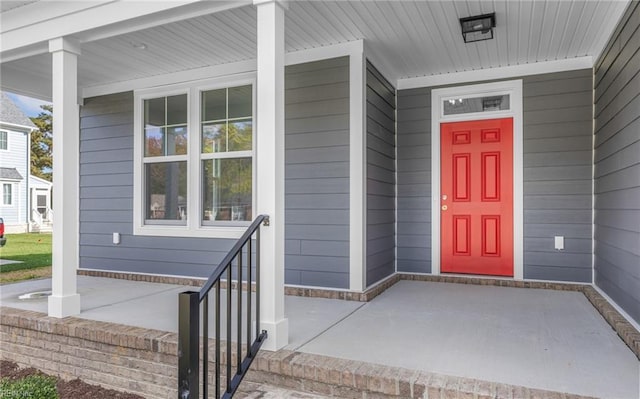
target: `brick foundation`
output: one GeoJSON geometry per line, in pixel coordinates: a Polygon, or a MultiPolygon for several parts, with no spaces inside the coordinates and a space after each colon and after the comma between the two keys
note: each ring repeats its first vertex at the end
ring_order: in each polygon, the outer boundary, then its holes
{"type": "Polygon", "coordinates": [[[112,389],[122,390],[138,394],[148,398],[174,398],[178,395],[175,387],[177,379],[177,338],[175,334],[109,323],[93,321],[70,317],[63,319],[50,318],[41,313],[2,307],[0,318],[0,358],[13,361],[22,366],[34,367],[47,373],[67,379],[80,378],[89,383],[96,384],[112,389]]]}

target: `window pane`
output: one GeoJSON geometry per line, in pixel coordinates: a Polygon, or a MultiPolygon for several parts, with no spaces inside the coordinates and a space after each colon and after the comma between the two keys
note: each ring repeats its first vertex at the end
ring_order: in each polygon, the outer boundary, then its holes
{"type": "Polygon", "coordinates": [[[0,149],[5,150],[9,149],[8,148],[8,132],[4,131],[0,131],[0,149]]]}
{"type": "Polygon", "coordinates": [[[12,185],[10,184],[3,184],[3,204],[6,205],[12,205],[12,185]]]}
{"type": "Polygon", "coordinates": [[[160,156],[164,156],[164,136],[165,128],[155,128],[151,128],[145,129],[145,157],[160,156]]]}
{"type": "Polygon", "coordinates": [[[227,152],[226,144],[227,140],[226,135],[226,124],[207,124],[202,126],[202,153],[227,152]]]}
{"type": "Polygon", "coordinates": [[[178,126],[176,127],[167,127],[167,151],[166,155],[182,155],[187,154],[187,126],[178,126]]]}
{"type": "Polygon", "coordinates": [[[452,99],[444,100],[443,103],[444,115],[449,115],[470,113],[503,110],[510,110],[510,98],[508,94],[504,95],[482,97],[459,99],[452,99]]]}
{"type": "Polygon", "coordinates": [[[202,94],[202,121],[210,121],[226,119],[226,89],[221,89],[204,92],[202,94]]]}
{"type": "Polygon", "coordinates": [[[252,120],[241,121],[230,122],[228,126],[228,135],[229,151],[235,151],[252,150],[252,120]]]}
{"type": "Polygon", "coordinates": [[[234,158],[232,159],[224,159],[206,160],[202,162],[203,172],[203,220],[208,221],[250,221],[252,217],[252,158],[234,158]]]}
{"type": "Polygon", "coordinates": [[[157,98],[144,101],[145,110],[144,123],[145,128],[155,126],[165,126],[165,98],[163,97],[161,98],[157,98]]]}
{"type": "Polygon", "coordinates": [[[228,118],[244,118],[252,116],[252,88],[251,84],[246,86],[236,87],[228,89],[229,104],[228,113],[229,113],[228,118]]]}
{"type": "Polygon", "coordinates": [[[146,184],[145,199],[146,219],[167,220],[186,220],[187,214],[187,162],[171,162],[169,163],[151,163],[145,165],[145,180],[146,184]]]}
{"type": "Polygon", "coordinates": [[[187,124],[187,97],[186,93],[181,95],[167,97],[167,118],[166,125],[187,124]]]}

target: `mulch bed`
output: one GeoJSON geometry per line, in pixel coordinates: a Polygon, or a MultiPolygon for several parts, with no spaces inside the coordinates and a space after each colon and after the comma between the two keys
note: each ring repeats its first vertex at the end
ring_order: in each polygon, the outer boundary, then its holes
{"type": "MultiPolygon", "coordinates": [[[[57,378],[57,389],[60,399],[144,399],[143,397],[134,394],[121,392],[86,383],[79,379],[68,381],[57,378]]],[[[0,378],[8,378],[12,380],[20,379],[35,374],[45,374],[38,370],[33,368],[24,368],[20,369],[17,364],[12,362],[11,361],[0,361],[0,378]]]]}

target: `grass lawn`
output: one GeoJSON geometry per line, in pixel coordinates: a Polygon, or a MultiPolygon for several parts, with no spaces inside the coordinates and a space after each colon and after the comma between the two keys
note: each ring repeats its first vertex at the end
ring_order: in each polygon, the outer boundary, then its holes
{"type": "Polygon", "coordinates": [[[52,263],[52,247],[51,242],[52,238],[51,234],[28,233],[28,234],[6,234],[7,241],[6,245],[0,249],[0,259],[19,261],[24,263],[4,265],[0,266],[0,277],[5,277],[6,273],[49,267],[52,263]]]}

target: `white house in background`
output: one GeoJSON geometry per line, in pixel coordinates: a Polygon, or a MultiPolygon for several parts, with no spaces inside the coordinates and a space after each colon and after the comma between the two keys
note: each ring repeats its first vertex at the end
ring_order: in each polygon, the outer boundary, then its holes
{"type": "Polygon", "coordinates": [[[6,93],[0,91],[0,183],[2,197],[0,203],[0,215],[4,220],[6,231],[10,233],[21,233],[31,231],[37,231],[50,230],[51,208],[51,193],[52,183],[34,176],[30,176],[30,133],[38,128],[31,121],[13,102],[6,93]]]}
{"type": "Polygon", "coordinates": [[[30,231],[35,232],[52,232],[53,212],[51,208],[51,201],[52,183],[36,176],[30,175],[29,180],[30,217],[31,217],[30,231]]]}

